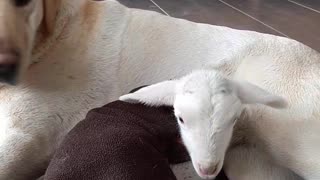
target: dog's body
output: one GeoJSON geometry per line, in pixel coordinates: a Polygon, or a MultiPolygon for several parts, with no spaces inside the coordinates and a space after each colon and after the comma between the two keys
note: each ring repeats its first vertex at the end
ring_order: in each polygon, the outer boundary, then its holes
{"type": "MultiPolygon", "coordinates": [[[[126,8],[115,1],[95,2],[83,0],[62,0],[60,9],[53,32],[48,36],[37,36],[31,60],[34,62],[29,68],[18,86],[3,86],[0,92],[1,99],[0,106],[0,180],[32,179],[41,175],[46,167],[53,153],[63,138],[74,125],[84,118],[88,110],[105,104],[116,99],[121,95],[136,87],[178,77],[187,73],[194,69],[205,67],[218,69],[231,73],[235,72],[242,57],[261,55],[268,55],[288,65],[288,72],[298,72],[297,67],[310,67],[311,72],[319,72],[320,55],[313,50],[293,40],[284,38],[247,31],[240,31],[227,28],[194,23],[187,21],[163,16],[157,13],[126,8]]],[[[280,154],[273,152],[274,157],[283,159],[280,163],[306,178],[317,177],[320,167],[319,161],[314,161],[311,168],[299,157],[292,163],[294,157],[286,156],[279,150],[280,154]],[[298,168],[299,163],[303,163],[308,167],[307,171],[298,168]]],[[[309,119],[319,119],[319,99],[318,94],[313,103],[314,113],[309,119]]],[[[318,121],[313,121],[314,127],[320,127],[318,121]]],[[[299,138],[296,142],[293,135],[292,143],[301,143],[299,138]]],[[[314,142],[304,142],[306,146],[310,145],[314,142]]],[[[313,152],[320,149],[317,145],[318,149],[308,149],[313,152]]],[[[318,79],[320,74],[314,74],[318,79]]]]}

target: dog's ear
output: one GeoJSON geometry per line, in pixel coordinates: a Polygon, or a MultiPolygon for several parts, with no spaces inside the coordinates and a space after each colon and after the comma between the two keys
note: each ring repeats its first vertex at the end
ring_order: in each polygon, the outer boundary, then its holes
{"type": "Polygon", "coordinates": [[[61,0],[43,0],[44,12],[44,16],[43,20],[46,30],[48,33],[52,33],[55,26],[57,13],[59,9],[61,4],[61,0]]]}

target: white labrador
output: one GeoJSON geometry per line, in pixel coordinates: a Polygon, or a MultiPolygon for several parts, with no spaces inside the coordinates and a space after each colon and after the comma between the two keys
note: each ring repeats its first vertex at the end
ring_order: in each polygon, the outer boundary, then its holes
{"type": "MultiPolygon", "coordinates": [[[[304,115],[305,120],[313,123],[312,128],[300,121],[299,131],[312,131],[319,125],[320,107],[319,87],[320,56],[317,52],[293,40],[247,31],[234,30],[229,28],[196,23],[164,16],[158,13],[127,8],[112,0],[97,2],[85,0],[0,0],[0,79],[3,83],[0,93],[0,180],[9,180],[32,179],[42,174],[55,150],[63,138],[74,125],[83,119],[88,110],[108,103],[135,87],[181,76],[196,68],[207,67],[228,70],[232,73],[237,69],[242,57],[258,55],[269,55],[287,67],[278,69],[290,78],[290,73],[300,73],[301,83],[306,79],[314,79],[314,83],[308,83],[304,88],[286,89],[291,92],[291,101],[296,100],[295,91],[303,91],[311,95],[304,98],[305,108],[296,110],[304,115]]],[[[308,153],[295,149],[302,154],[296,157],[288,156],[287,162],[292,162],[292,170],[307,178],[319,173],[319,159],[310,158],[310,153],[319,152],[320,144],[317,149],[309,149],[308,153]],[[314,165],[306,167],[310,173],[302,175],[295,161],[305,159],[312,161],[314,165]]],[[[286,136],[294,143],[302,143],[295,141],[294,135],[286,136]]],[[[303,142],[305,147],[315,142],[308,140],[303,142]]],[[[286,153],[286,149],[279,149],[279,157],[286,153]]],[[[257,62],[257,67],[264,66],[269,62],[257,62]]],[[[285,89],[285,82],[278,85],[285,89]]],[[[314,140],[319,140],[315,134],[314,140]]],[[[256,68],[249,71],[260,70],[256,68]]]]}

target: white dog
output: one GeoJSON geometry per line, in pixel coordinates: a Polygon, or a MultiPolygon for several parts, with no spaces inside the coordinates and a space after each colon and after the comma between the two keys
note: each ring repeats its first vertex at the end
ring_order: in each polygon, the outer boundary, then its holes
{"type": "MultiPolygon", "coordinates": [[[[280,89],[290,91],[294,100],[296,92],[308,90],[310,94],[305,96],[303,100],[311,103],[303,108],[296,109],[297,113],[308,121],[319,118],[319,67],[320,55],[315,51],[293,40],[284,38],[247,31],[240,31],[222,27],[194,23],[187,21],[164,16],[157,13],[126,8],[115,1],[111,0],[100,2],[84,0],[0,0],[0,80],[5,83],[1,86],[0,117],[0,180],[9,180],[32,179],[42,174],[55,150],[63,138],[74,125],[83,119],[88,110],[105,104],[116,99],[121,95],[138,86],[153,83],[180,76],[200,67],[213,67],[219,69],[228,69],[232,73],[238,66],[240,57],[265,54],[271,56],[287,67],[278,69],[284,74],[298,73],[302,82],[306,79],[314,79],[313,83],[308,83],[304,88],[286,89],[285,82],[278,85],[280,89]]],[[[309,154],[302,154],[298,157],[308,159],[318,166],[318,162],[314,155],[320,149],[309,149],[309,154]]],[[[318,121],[312,121],[313,125],[301,123],[299,130],[306,131],[319,126],[318,121]]],[[[310,174],[319,173],[319,166],[309,167],[310,174]]],[[[292,137],[291,144],[302,143],[306,148],[311,141],[297,142],[292,137]]],[[[256,62],[258,66],[266,66],[265,62],[256,62]]],[[[279,157],[287,151],[279,149],[279,157]]],[[[308,174],[301,174],[301,176],[308,178],[308,174]]],[[[281,138],[281,132],[277,132],[281,138]]],[[[315,134],[313,138],[318,138],[315,134]]],[[[298,168],[296,173],[300,173],[298,168]]]]}

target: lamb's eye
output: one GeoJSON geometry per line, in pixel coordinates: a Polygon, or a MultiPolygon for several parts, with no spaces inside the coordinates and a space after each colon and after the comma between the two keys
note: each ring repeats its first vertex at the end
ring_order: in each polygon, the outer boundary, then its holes
{"type": "Polygon", "coordinates": [[[14,5],[17,7],[22,7],[27,5],[32,1],[30,0],[14,0],[14,5]]]}
{"type": "Polygon", "coordinates": [[[180,117],[178,118],[181,123],[183,124],[184,122],[184,120],[180,117]]]}

